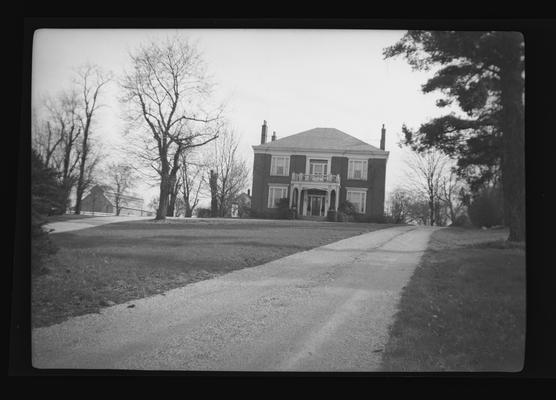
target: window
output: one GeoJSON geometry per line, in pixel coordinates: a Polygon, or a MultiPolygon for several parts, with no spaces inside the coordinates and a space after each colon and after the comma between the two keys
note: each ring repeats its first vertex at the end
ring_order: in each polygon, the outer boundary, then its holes
{"type": "Polygon", "coordinates": [[[363,180],[367,180],[367,160],[349,160],[348,173],[348,179],[363,180]]]}
{"type": "Polygon", "coordinates": [[[358,191],[348,190],[346,200],[350,202],[355,206],[358,213],[360,213],[364,214],[366,211],[366,192],[362,191],[358,191]]]}
{"type": "Polygon", "coordinates": [[[271,160],[271,170],[270,175],[275,176],[289,176],[289,166],[290,156],[273,156],[271,160]]]}
{"type": "Polygon", "coordinates": [[[322,175],[326,175],[327,173],[327,161],[325,160],[311,160],[310,163],[310,169],[309,173],[312,175],[315,174],[322,175]]]}
{"type": "Polygon", "coordinates": [[[276,208],[278,205],[279,200],[283,198],[287,198],[288,188],[287,186],[282,186],[278,187],[271,186],[269,189],[268,204],[268,208],[276,208]]]}

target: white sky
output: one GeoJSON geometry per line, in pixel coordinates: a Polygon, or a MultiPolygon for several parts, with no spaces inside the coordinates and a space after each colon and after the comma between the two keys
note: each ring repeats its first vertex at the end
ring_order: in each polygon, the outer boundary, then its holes
{"type": "MultiPolygon", "coordinates": [[[[241,150],[251,167],[253,160],[252,145],[260,144],[260,130],[263,120],[268,120],[269,136],[276,131],[279,138],[317,127],[334,127],[379,148],[381,125],[386,125],[386,150],[390,151],[386,177],[386,193],[403,183],[404,155],[406,151],[397,147],[403,122],[412,128],[444,112],[434,105],[439,94],[422,94],[421,86],[432,73],[414,72],[403,58],[383,60],[382,50],[402,37],[404,31],[372,30],[304,30],[205,29],[201,30],[178,30],[185,36],[197,41],[212,76],[217,84],[216,97],[227,103],[226,116],[241,139],[241,150]]],[[[177,30],[41,29],[35,33],[33,51],[32,90],[33,105],[37,105],[41,96],[55,93],[71,85],[72,68],[87,62],[95,63],[119,76],[129,65],[129,55],[142,41],[174,34],[177,30]]],[[[119,87],[114,81],[105,92],[102,101],[106,106],[99,112],[94,134],[102,140],[104,149],[116,158],[118,146],[126,145],[121,136],[124,126],[118,101],[119,87]]],[[[143,181],[133,190],[143,195],[146,205],[159,190],[143,181]]]]}

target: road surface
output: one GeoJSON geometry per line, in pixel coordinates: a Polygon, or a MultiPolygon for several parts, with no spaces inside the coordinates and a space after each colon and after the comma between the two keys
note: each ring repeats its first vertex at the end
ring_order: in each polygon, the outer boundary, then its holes
{"type": "Polygon", "coordinates": [[[404,226],[371,232],[296,254],[262,265],[237,271],[212,279],[196,283],[158,295],[106,308],[99,313],[77,317],[60,324],[33,330],[33,366],[37,368],[71,368],[104,369],[245,371],[376,371],[380,365],[382,351],[388,339],[388,327],[392,323],[402,288],[406,285],[427,245],[430,235],[435,228],[404,226]]]}

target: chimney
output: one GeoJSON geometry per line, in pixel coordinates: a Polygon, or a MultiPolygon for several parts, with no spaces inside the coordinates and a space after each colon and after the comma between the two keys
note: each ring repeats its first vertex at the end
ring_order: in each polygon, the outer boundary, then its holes
{"type": "Polygon", "coordinates": [[[247,196],[250,197],[251,197],[250,193],[250,189],[247,189],[247,196]]]}
{"type": "Polygon", "coordinates": [[[275,141],[277,137],[276,134],[275,130],[274,132],[273,130],[273,134],[271,138],[271,141],[275,141]]]}
{"type": "Polygon", "coordinates": [[[265,144],[266,143],[267,133],[267,123],[265,119],[262,126],[261,135],[261,144],[265,144]]]}
{"type": "Polygon", "coordinates": [[[384,124],[382,126],[381,135],[380,148],[381,150],[385,150],[385,138],[386,130],[384,124]]]}

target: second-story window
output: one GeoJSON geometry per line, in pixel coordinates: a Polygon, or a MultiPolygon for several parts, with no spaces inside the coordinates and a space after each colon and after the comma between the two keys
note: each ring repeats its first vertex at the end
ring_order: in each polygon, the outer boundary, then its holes
{"type": "Polygon", "coordinates": [[[349,160],[348,173],[348,179],[361,180],[367,180],[367,160],[349,160]]]}
{"type": "Polygon", "coordinates": [[[273,156],[271,160],[271,168],[270,175],[277,176],[289,176],[289,166],[290,156],[273,156]]]}
{"type": "Polygon", "coordinates": [[[325,175],[328,173],[327,170],[328,164],[327,160],[310,160],[310,169],[309,173],[312,175],[325,175]]]}

